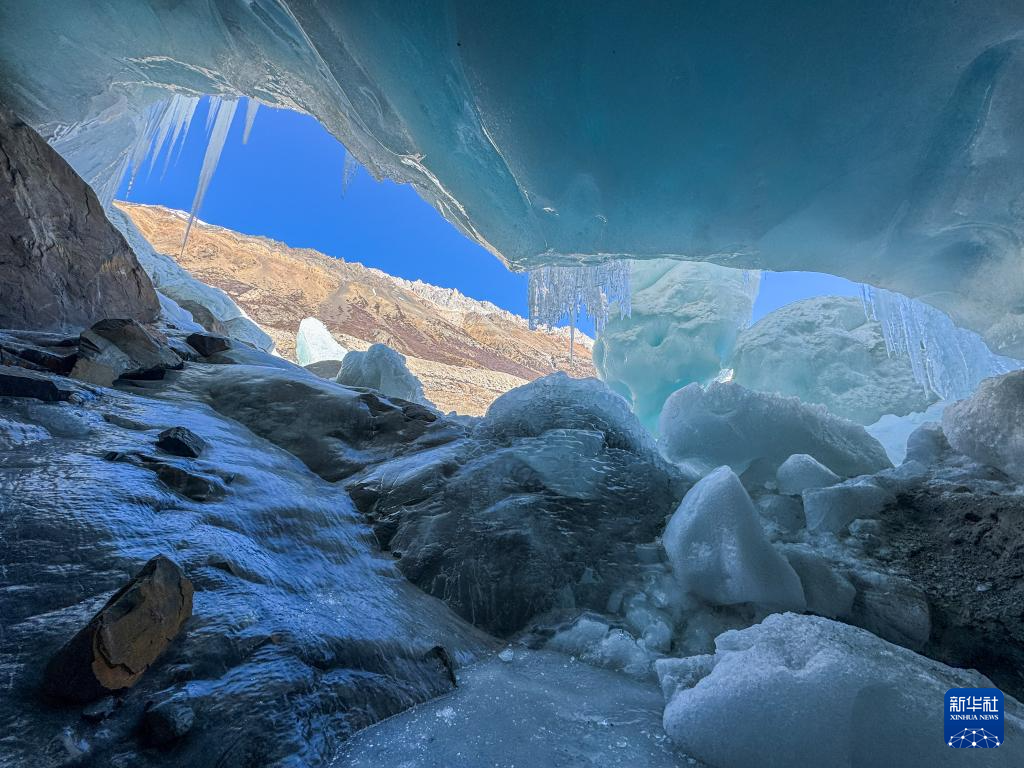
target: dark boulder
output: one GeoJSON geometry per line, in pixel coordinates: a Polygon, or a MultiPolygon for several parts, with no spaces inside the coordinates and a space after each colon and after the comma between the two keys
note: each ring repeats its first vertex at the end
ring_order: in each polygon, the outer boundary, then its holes
{"type": "Polygon", "coordinates": [[[195,720],[195,713],[193,709],[183,702],[172,699],[167,701],[148,705],[144,714],[142,726],[143,738],[150,746],[161,747],[168,747],[186,735],[191,729],[195,720]]]}
{"type": "Polygon", "coordinates": [[[229,332],[226,326],[214,316],[212,312],[205,306],[189,299],[178,302],[180,306],[191,314],[194,321],[206,329],[209,333],[221,336],[228,336],[229,332]]]}
{"type": "Polygon", "coordinates": [[[231,343],[229,339],[225,337],[211,334],[197,333],[189,334],[186,340],[188,344],[196,350],[202,357],[208,357],[218,353],[223,352],[231,348],[231,343]]]}
{"type": "Polygon", "coordinates": [[[70,383],[46,374],[18,367],[0,365],[0,396],[33,398],[47,402],[67,401],[78,391],[76,387],[70,383]]]}
{"type": "Polygon", "coordinates": [[[205,441],[193,432],[185,427],[172,427],[161,432],[158,437],[156,445],[160,449],[173,455],[189,458],[198,458],[206,447],[205,441]]]}
{"type": "Polygon", "coordinates": [[[150,560],[134,578],[112,596],[92,620],[52,657],[45,670],[44,691],[51,696],[66,701],[91,702],[115,691],[133,686],[179,633],[185,621],[191,616],[193,587],[178,565],[160,554],[150,560]]]}
{"type": "Polygon", "coordinates": [[[72,369],[77,358],[77,337],[72,346],[61,344],[41,344],[25,338],[19,334],[0,332],[0,364],[11,365],[63,375],[67,375],[72,369]]]}
{"type": "Polygon", "coordinates": [[[191,500],[203,502],[221,500],[226,494],[225,484],[220,478],[194,471],[186,466],[188,462],[173,462],[136,452],[123,452],[111,451],[104,456],[105,460],[128,463],[154,472],[161,483],[171,490],[191,500]]]}
{"type": "Polygon", "coordinates": [[[81,335],[79,357],[71,373],[74,378],[103,386],[109,386],[118,378],[141,379],[161,379],[167,369],[181,368],[183,361],[167,344],[135,321],[128,319],[106,319],[95,324],[81,335]]]}
{"type": "Polygon", "coordinates": [[[112,314],[148,322],[159,316],[159,305],[153,286],[124,238],[107,219],[93,190],[31,127],[0,106],[0,241],[0,327],[41,329],[82,328],[112,314]]]}

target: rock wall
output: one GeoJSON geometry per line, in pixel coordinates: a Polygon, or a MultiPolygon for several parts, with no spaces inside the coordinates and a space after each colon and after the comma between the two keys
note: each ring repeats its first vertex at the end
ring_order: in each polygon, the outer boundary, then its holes
{"type": "Polygon", "coordinates": [[[94,192],[36,132],[10,112],[0,106],[0,233],[0,327],[26,329],[78,329],[107,317],[130,318],[144,322],[154,320],[159,312],[158,297],[128,244],[107,219],[94,192]]]}

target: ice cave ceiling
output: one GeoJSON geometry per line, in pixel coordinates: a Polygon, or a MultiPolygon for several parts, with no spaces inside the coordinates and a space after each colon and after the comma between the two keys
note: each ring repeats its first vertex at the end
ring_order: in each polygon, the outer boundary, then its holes
{"type": "Polygon", "coordinates": [[[824,271],[922,298],[980,334],[1000,353],[1024,357],[1024,272],[1020,269],[1024,217],[1024,4],[1020,0],[811,3],[794,0],[647,4],[570,2],[431,2],[275,0],[191,0],[145,4],[129,0],[27,0],[0,5],[0,96],[43,133],[92,184],[100,186],[120,170],[151,105],[174,93],[240,95],[314,114],[375,175],[411,183],[450,220],[516,268],[667,255],[745,268],[824,271]]]}

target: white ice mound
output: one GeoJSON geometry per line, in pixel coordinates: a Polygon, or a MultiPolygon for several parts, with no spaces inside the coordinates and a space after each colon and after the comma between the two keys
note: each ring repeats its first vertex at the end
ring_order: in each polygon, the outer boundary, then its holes
{"type": "Polygon", "coordinates": [[[750,499],[737,476],[727,467],[720,467],[699,481],[687,494],[669,522],[663,537],[663,543],[674,573],[681,586],[695,596],[716,605],[749,603],[779,610],[805,610],[805,599],[800,579],[785,558],[775,551],[765,537],[750,499]]]}
{"type": "MultiPolygon", "coordinates": [[[[667,703],[663,721],[666,732],[685,753],[716,768],[792,768],[796,766],[839,768],[869,768],[898,765],[902,768],[940,768],[965,765],[964,757],[942,741],[944,693],[952,687],[992,687],[992,683],[977,672],[949,667],[887,642],[866,631],[827,619],[788,613],[771,615],[759,625],[718,635],[714,655],[662,660],[655,664],[667,703]]],[[[1024,727],[1020,702],[1005,696],[1005,743],[983,763],[987,765],[1024,765],[1024,727]]]]}
{"type": "Polygon", "coordinates": [[[384,344],[374,344],[365,351],[350,351],[344,357],[336,381],[341,385],[371,389],[389,397],[393,397],[433,407],[431,402],[425,398],[420,380],[408,369],[405,357],[400,353],[384,344]]]}
{"type": "Polygon", "coordinates": [[[754,390],[798,397],[804,402],[824,405],[831,413],[861,424],[872,424],[885,414],[903,415],[924,409],[937,397],[926,393],[925,387],[916,382],[909,358],[888,353],[881,323],[866,318],[863,302],[857,298],[825,296],[795,302],[774,311],[740,333],[731,363],[735,382],[754,390]]]}
{"type": "Polygon", "coordinates": [[[562,372],[556,372],[505,393],[492,403],[477,429],[479,436],[506,442],[515,438],[539,436],[550,430],[585,430],[603,432],[603,439],[609,448],[620,448],[644,455],[657,456],[657,449],[653,438],[638,422],[625,399],[594,378],[574,379],[562,372]]]}
{"type": "Polygon", "coordinates": [[[634,261],[631,268],[631,314],[612,318],[594,344],[593,358],[598,374],[609,386],[629,399],[638,418],[650,429],[654,428],[665,400],[675,391],[692,382],[707,383],[717,376],[731,353],[739,331],[749,322],[759,283],[759,274],[707,264],[666,259],[634,261]]]}
{"type": "Polygon", "coordinates": [[[303,319],[300,323],[296,338],[296,355],[299,365],[306,366],[322,361],[329,360],[341,361],[349,351],[336,341],[326,326],[318,318],[308,317],[303,319]]]}
{"type": "Polygon", "coordinates": [[[792,454],[804,453],[812,456],[840,476],[870,474],[891,466],[883,447],[859,425],[831,415],[821,406],[802,403],[799,399],[752,391],[734,383],[713,382],[705,388],[693,383],[673,394],[666,403],[659,421],[660,444],[665,455],[673,462],[692,460],[709,462],[713,465],[727,464],[740,473],[756,460],[762,459],[779,466],[792,454]]]}
{"type": "Polygon", "coordinates": [[[885,506],[894,500],[892,493],[879,485],[869,475],[849,480],[841,484],[818,488],[811,488],[804,491],[802,496],[807,529],[814,532],[840,532],[854,520],[860,518],[867,519],[875,517],[885,506]]]}
{"type": "Polygon", "coordinates": [[[1017,480],[1024,480],[1024,371],[1015,371],[1004,375],[984,380],[972,397],[950,405],[943,413],[942,428],[953,449],[981,463],[996,467],[1017,480]]]}
{"type": "Polygon", "coordinates": [[[777,483],[779,493],[783,494],[798,495],[807,489],[826,487],[840,482],[840,478],[834,473],[811,456],[804,454],[793,454],[779,468],[777,472],[777,483]]]}

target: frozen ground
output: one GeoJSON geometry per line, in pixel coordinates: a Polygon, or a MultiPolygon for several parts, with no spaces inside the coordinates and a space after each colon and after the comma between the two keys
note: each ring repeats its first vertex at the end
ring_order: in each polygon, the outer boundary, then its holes
{"type": "Polygon", "coordinates": [[[593,667],[557,652],[517,649],[459,671],[459,687],[451,694],[418,706],[360,733],[345,744],[332,764],[336,768],[542,768],[589,768],[621,766],[625,768],[672,768],[682,765],[701,765],[674,750],[661,724],[664,701],[656,684],[593,667]]]}

